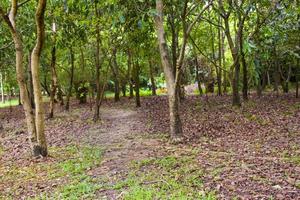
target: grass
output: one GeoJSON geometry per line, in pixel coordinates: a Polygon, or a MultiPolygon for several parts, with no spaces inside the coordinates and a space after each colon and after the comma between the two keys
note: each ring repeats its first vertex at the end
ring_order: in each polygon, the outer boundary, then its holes
{"type": "Polygon", "coordinates": [[[19,100],[17,99],[13,99],[9,101],[5,101],[5,103],[0,102],[0,108],[10,107],[11,106],[15,106],[19,105],[19,100]]]}
{"type": "MultiPolygon", "coordinates": [[[[9,101],[5,101],[5,103],[1,103],[0,101],[0,108],[4,108],[12,106],[18,106],[19,104],[19,100],[17,99],[13,99],[9,101]]],[[[49,97],[44,96],[43,99],[44,102],[48,102],[50,101],[49,97]]]]}
{"type": "Polygon", "coordinates": [[[120,191],[122,191],[122,199],[129,200],[137,200],[141,199],[145,200],[160,199],[166,199],[175,200],[180,199],[184,200],[190,199],[215,200],[216,196],[214,192],[208,192],[204,190],[202,178],[204,173],[200,167],[196,163],[196,155],[181,155],[179,156],[167,156],[157,159],[151,158],[133,162],[130,168],[130,172],[126,179],[120,181],[109,189],[120,191]]]}
{"type": "Polygon", "coordinates": [[[49,151],[52,157],[56,159],[54,162],[46,163],[48,162],[33,163],[25,167],[12,166],[8,169],[0,169],[4,175],[0,177],[0,182],[4,182],[9,184],[12,186],[5,193],[0,195],[0,199],[10,199],[22,194],[22,190],[19,188],[27,188],[31,186],[45,181],[47,185],[54,185],[53,187],[47,188],[46,192],[32,199],[82,199],[93,198],[95,191],[100,188],[88,174],[87,176],[87,171],[99,165],[102,157],[102,150],[98,148],[86,146],[85,147],[81,147],[73,145],[63,148],[50,148],[49,151]]]}
{"type": "MultiPolygon", "coordinates": [[[[140,90],[140,95],[141,97],[145,97],[152,96],[152,91],[148,89],[143,88],[141,89],[140,90]]],[[[158,96],[167,94],[167,91],[163,89],[157,89],[156,93],[157,93],[158,96]]],[[[108,98],[114,98],[114,92],[108,91],[106,92],[105,93],[105,97],[108,98]]],[[[129,91],[127,91],[127,95],[129,95],[129,91]]],[[[120,95],[122,95],[121,93],[120,95]]]]}

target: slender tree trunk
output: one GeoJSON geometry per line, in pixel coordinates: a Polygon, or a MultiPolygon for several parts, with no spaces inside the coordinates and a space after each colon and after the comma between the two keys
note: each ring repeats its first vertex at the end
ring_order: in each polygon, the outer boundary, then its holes
{"type": "MultiPolygon", "coordinates": [[[[221,55],[222,59],[223,67],[224,69],[226,68],[225,63],[226,63],[225,52],[225,34],[222,30],[222,45],[221,43],[222,47],[221,45],[222,51],[222,57],[221,55]]],[[[227,72],[224,70],[223,73],[223,93],[226,94],[227,92],[227,72]]]]}
{"type": "Polygon", "coordinates": [[[120,91],[119,74],[119,67],[117,61],[117,49],[115,48],[113,48],[113,53],[112,68],[114,75],[114,91],[115,95],[114,98],[115,102],[121,101],[120,100],[120,91]]]}
{"type": "MultiPolygon", "coordinates": [[[[300,69],[299,71],[300,63],[300,58],[297,58],[297,62],[296,65],[297,63],[296,78],[296,98],[299,98],[299,83],[300,69]]],[[[297,16],[298,22],[298,32],[300,32],[300,25],[299,21],[300,19],[300,15],[299,12],[297,16]]],[[[296,2],[297,7],[298,6],[299,8],[299,3],[300,1],[298,0],[296,2]]],[[[300,45],[300,38],[297,39],[299,39],[298,42],[299,47],[300,45]]]]}
{"type": "Polygon", "coordinates": [[[299,98],[299,80],[297,78],[296,85],[296,98],[299,98]]]}
{"type": "MultiPolygon", "coordinates": [[[[53,118],[54,116],[54,110],[55,100],[55,96],[57,89],[58,85],[56,67],[56,34],[54,29],[53,31],[53,45],[51,53],[51,87],[52,85],[50,96],[49,116],[49,118],[53,118]]],[[[55,24],[52,25],[55,26],[55,24]]]]}
{"type": "MultiPolygon", "coordinates": [[[[221,28],[218,28],[218,49],[219,53],[218,51],[219,56],[218,61],[219,59],[219,67],[215,70],[217,70],[217,75],[218,91],[218,96],[221,96],[222,94],[222,68],[221,70],[222,64],[222,40],[223,40],[222,36],[222,32],[221,28]]],[[[220,26],[222,22],[221,21],[221,17],[219,17],[218,19],[220,26]]]]}
{"type": "Polygon", "coordinates": [[[70,81],[67,95],[66,100],[66,105],[65,110],[68,111],[69,111],[70,105],[70,100],[72,93],[73,84],[74,80],[74,66],[75,68],[74,64],[75,62],[74,53],[72,47],[70,47],[70,52],[71,62],[71,66],[70,81]]]}
{"type": "Polygon", "coordinates": [[[157,95],[156,92],[156,85],[154,75],[153,68],[153,64],[151,60],[149,60],[149,64],[150,78],[151,84],[152,96],[156,96],[157,95]]]}
{"type": "Polygon", "coordinates": [[[127,77],[129,81],[130,92],[129,96],[130,94],[130,98],[133,98],[134,96],[133,86],[132,73],[132,55],[130,50],[128,50],[128,66],[127,77]]]}
{"type": "MultiPolygon", "coordinates": [[[[95,108],[94,117],[94,121],[98,121],[100,117],[100,104],[101,94],[100,77],[100,70],[101,66],[100,61],[100,29],[99,22],[97,19],[96,29],[96,42],[97,42],[96,46],[95,61],[96,79],[96,97],[95,108]]],[[[97,18],[100,17],[97,15],[99,15],[97,6],[97,2],[95,0],[95,13],[97,18]]]]}
{"type": "Polygon", "coordinates": [[[20,89],[22,102],[25,114],[27,126],[31,144],[31,147],[34,153],[37,146],[38,146],[37,139],[34,114],[30,101],[27,90],[25,78],[25,75],[23,67],[23,46],[18,32],[13,32],[13,37],[15,45],[16,55],[16,65],[17,79],[19,86],[20,89]]]}
{"type": "Polygon", "coordinates": [[[138,57],[134,66],[134,76],[135,88],[134,86],[135,90],[135,93],[136,107],[141,107],[140,94],[140,79],[139,81],[140,66],[138,61],[138,57]]]}
{"type": "Polygon", "coordinates": [[[121,88],[123,97],[126,97],[126,83],[123,82],[122,87],[121,88]]]}
{"type": "Polygon", "coordinates": [[[204,95],[203,94],[202,86],[201,85],[201,81],[199,73],[199,63],[197,57],[197,55],[195,55],[195,66],[197,84],[200,96],[204,95]]]}
{"type": "Polygon", "coordinates": [[[170,62],[169,54],[166,40],[165,35],[163,15],[163,1],[161,0],[156,0],[156,4],[157,14],[155,18],[155,23],[157,31],[158,41],[160,49],[160,53],[164,72],[166,78],[168,93],[169,106],[170,126],[170,134],[172,139],[176,141],[178,140],[182,140],[183,134],[181,121],[179,113],[179,107],[178,96],[176,90],[175,78],[173,70],[173,67],[170,62]]]}
{"type": "Polygon", "coordinates": [[[35,124],[35,120],[33,110],[31,106],[26,85],[25,72],[24,73],[23,62],[24,54],[22,42],[21,38],[16,26],[16,22],[15,20],[17,13],[18,6],[17,4],[17,0],[12,0],[11,3],[11,9],[9,15],[7,16],[3,9],[0,6],[0,14],[7,25],[9,29],[13,39],[16,53],[16,68],[17,80],[20,90],[23,108],[24,109],[27,128],[29,136],[29,140],[31,145],[32,152],[34,153],[36,148],[38,145],[35,124]]]}
{"type": "Polygon", "coordinates": [[[41,155],[46,157],[48,153],[47,150],[47,145],[45,133],[44,120],[45,122],[44,115],[44,110],[42,98],[41,88],[41,84],[39,78],[39,74],[40,58],[43,46],[45,39],[45,31],[44,16],[46,8],[46,0],[39,0],[38,5],[36,12],[36,16],[37,36],[36,45],[32,52],[31,61],[32,59],[31,65],[34,93],[34,97],[36,109],[35,110],[35,120],[37,136],[37,139],[39,146],[34,149],[34,155],[37,156],[41,155]]]}
{"type": "Polygon", "coordinates": [[[244,46],[243,41],[244,43],[243,36],[243,32],[241,32],[239,43],[240,43],[240,52],[242,64],[243,72],[243,97],[244,101],[248,101],[248,72],[246,60],[244,50],[244,46]]]}
{"type": "Polygon", "coordinates": [[[3,74],[4,73],[0,72],[0,80],[1,94],[1,102],[4,103],[5,103],[4,94],[4,82],[3,84],[4,80],[3,82],[4,77],[3,79],[3,74]]]}
{"type": "Polygon", "coordinates": [[[241,106],[239,90],[239,82],[240,64],[240,60],[239,50],[240,42],[244,26],[245,18],[244,16],[242,19],[241,13],[237,12],[238,16],[238,30],[236,30],[235,39],[235,41],[233,41],[232,35],[231,35],[229,19],[230,13],[225,12],[225,9],[222,0],[219,0],[218,2],[221,13],[221,15],[224,21],[225,27],[225,33],[230,49],[233,60],[234,74],[232,80],[232,105],[235,106],[241,106]]]}
{"type": "MultiPolygon", "coordinates": [[[[299,98],[299,78],[300,74],[299,73],[299,68],[296,72],[296,98],[299,98]]],[[[299,66],[300,62],[300,60],[298,57],[297,59],[297,63],[298,69],[300,65],[299,66]]],[[[299,16],[298,18],[300,18],[299,16]]],[[[300,30],[300,27],[299,28],[300,30]]]]}
{"type": "MultiPolygon", "coordinates": [[[[239,53],[237,48],[234,44],[233,40],[231,36],[230,29],[229,20],[228,18],[224,18],[225,28],[225,32],[230,48],[232,56],[234,62],[233,67],[234,65],[234,75],[232,81],[232,93],[233,97],[232,102],[233,106],[239,106],[241,105],[240,101],[239,88],[239,74],[240,70],[239,53]]],[[[237,37],[239,37],[238,35],[237,37]]]]}
{"type": "Polygon", "coordinates": [[[35,108],[34,96],[33,85],[32,75],[31,64],[31,51],[29,51],[28,56],[28,67],[27,72],[28,76],[27,81],[27,85],[28,93],[30,100],[31,105],[34,110],[35,108]]]}
{"type": "Polygon", "coordinates": [[[60,85],[59,84],[57,90],[58,90],[57,94],[57,98],[60,102],[60,105],[63,106],[64,104],[63,92],[60,85]]]}

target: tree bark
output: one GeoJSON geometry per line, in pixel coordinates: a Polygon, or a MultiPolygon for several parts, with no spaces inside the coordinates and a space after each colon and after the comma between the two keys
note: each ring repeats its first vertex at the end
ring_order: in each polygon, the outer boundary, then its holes
{"type": "Polygon", "coordinates": [[[69,48],[70,52],[71,62],[71,66],[70,81],[67,95],[66,100],[66,105],[65,110],[68,111],[69,111],[70,105],[70,100],[72,93],[74,78],[74,67],[75,67],[74,65],[75,61],[73,49],[72,47],[69,48]]]}
{"type": "Polygon", "coordinates": [[[130,94],[129,94],[130,96],[128,97],[133,98],[134,96],[133,86],[132,73],[132,54],[130,50],[128,50],[128,62],[127,77],[129,81],[129,86],[130,92],[129,90],[130,94]]]}
{"type": "Polygon", "coordinates": [[[115,102],[121,101],[120,100],[120,91],[119,74],[119,67],[117,61],[117,50],[114,46],[112,54],[113,57],[112,60],[112,68],[114,76],[114,91],[115,95],[114,98],[115,102]]]}
{"type": "Polygon", "coordinates": [[[297,78],[296,85],[296,98],[299,98],[299,82],[297,78]]]}
{"type": "Polygon", "coordinates": [[[20,91],[23,107],[25,114],[26,123],[29,136],[29,140],[31,145],[32,152],[34,152],[34,149],[38,146],[37,139],[35,124],[35,122],[33,110],[31,106],[26,85],[25,72],[24,73],[23,62],[24,54],[22,42],[19,32],[16,25],[16,20],[15,20],[17,13],[18,6],[17,4],[17,0],[12,0],[11,3],[11,9],[8,17],[1,7],[0,8],[0,14],[7,25],[12,36],[16,53],[16,68],[17,80],[20,90],[20,91]]]}
{"type": "Polygon", "coordinates": [[[140,82],[139,78],[140,70],[140,66],[138,61],[138,57],[134,66],[134,82],[135,88],[134,86],[135,91],[135,95],[136,107],[141,107],[140,94],[140,82]]]}
{"type": "MultiPolygon", "coordinates": [[[[232,81],[232,96],[233,94],[232,101],[232,105],[235,106],[241,106],[239,90],[239,77],[240,69],[239,54],[237,46],[235,45],[231,36],[230,29],[229,20],[228,18],[224,18],[225,26],[225,32],[230,48],[232,56],[234,62],[233,67],[234,65],[234,75],[232,81]]],[[[237,37],[239,37],[238,35],[237,37]]]]}
{"type": "Polygon", "coordinates": [[[201,85],[201,81],[199,73],[199,64],[198,59],[196,53],[195,56],[195,66],[196,76],[197,84],[199,92],[199,95],[202,96],[203,94],[203,90],[201,85]]]}
{"type": "Polygon", "coordinates": [[[54,29],[53,31],[53,45],[51,53],[51,87],[52,85],[50,96],[49,116],[50,119],[54,117],[54,113],[55,99],[55,95],[57,90],[58,84],[57,78],[56,65],[56,34],[54,29]]]}
{"type": "Polygon", "coordinates": [[[5,103],[4,94],[4,87],[3,74],[4,73],[0,72],[0,80],[1,94],[1,102],[4,103],[5,103]]]}
{"type": "Polygon", "coordinates": [[[28,73],[27,82],[28,94],[29,96],[31,105],[34,110],[35,108],[34,96],[33,85],[32,75],[31,64],[31,51],[29,51],[28,56],[28,64],[27,75],[28,73]]]}
{"type": "Polygon", "coordinates": [[[244,101],[248,101],[248,72],[246,60],[244,50],[244,46],[243,41],[244,43],[243,36],[243,32],[241,32],[240,38],[239,43],[240,41],[240,51],[242,64],[243,74],[243,97],[244,101]]]}
{"type": "Polygon", "coordinates": [[[37,30],[37,35],[36,44],[33,50],[31,58],[31,66],[33,82],[34,95],[35,105],[36,106],[35,111],[35,120],[36,130],[38,145],[34,150],[34,155],[37,156],[41,155],[46,157],[48,153],[47,150],[47,145],[45,133],[44,116],[44,110],[42,98],[41,88],[41,84],[39,78],[39,74],[40,58],[44,43],[45,39],[45,31],[44,16],[46,8],[46,0],[39,0],[35,18],[36,22],[37,30]]]}
{"type": "Polygon", "coordinates": [[[171,65],[170,60],[167,43],[166,40],[165,35],[163,15],[163,1],[161,0],[156,0],[156,4],[157,14],[155,20],[155,22],[160,50],[161,59],[165,76],[166,78],[168,94],[169,105],[170,127],[170,134],[172,139],[176,141],[177,140],[182,140],[183,135],[181,121],[179,113],[179,105],[178,98],[176,90],[175,78],[173,70],[173,66],[171,65]]]}
{"type": "Polygon", "coordinates": [[[100,70],[101,66],[100,61],[100,27],[98,19],[99,15],[98,9],[97,7],[97,3],[95,0],[95,14],[97,18],[96,29],[96,50],[95,57],[95,61],[96,79],[95,77],[96,83],[96,98],[94,116],[94,120],[95,122],[99,120],[100,116],[100,105],[101,95],[100,76],[100,70]]]}
{"type": "Polygon", "coordinates": [[[157,95],[156,92],[156,85],[154,75],[153,67],[153,63],[150,59],[149,62],[149,66],[150,78],[151,84],[152,96],[156,96],[157,95]]]}
{"type": "MultiPolygon", "coordinates": [[[[218,96],[221,96],[222,94],[222,68],[221,70],[222,64],[222,42],[223,40],[222,35],[222,31],[220,27],[218,29],[218,49],[219,53],[218,51],[219,59],[218,57],[219,63],[219,67],[216,67],[217,73],[218,92],[218,96]]],[[[218,22],[219,24],[223,23],[221,21],[221,17],[218,18],[218,22]]]]}

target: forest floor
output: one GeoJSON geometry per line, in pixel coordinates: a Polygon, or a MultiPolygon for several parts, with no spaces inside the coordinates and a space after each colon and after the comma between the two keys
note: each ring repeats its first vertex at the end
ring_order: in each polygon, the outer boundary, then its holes
{"type": "Polygon", "coordinates": [[[54,119],[45,121],[50,157],[34,159],[30,156],[29,146],[21,107],[6,108],[0,109],[0,119],[4,126],[4,130],[0,132],[0,199],[162,199],[300,199],[300,101],[289,95],[276,97],[269,94],[260,99],[253,97],[240,108],[231,108],[230,97],[188,97],[182,104],[182,117],[185,140],[183,144],[173,144],[168,141],[168,109],[166,97],[148,97],[142,99],[142,108],[134,108],[134,100],[123,99],[118,104],[107,100],[101,109],[101,121],[97,123],[92,122],[92,112],[89,105],[79,105],[75,102],[72,103],[70,112],[65,112],[62,108],[58,108],[54,119]]]}

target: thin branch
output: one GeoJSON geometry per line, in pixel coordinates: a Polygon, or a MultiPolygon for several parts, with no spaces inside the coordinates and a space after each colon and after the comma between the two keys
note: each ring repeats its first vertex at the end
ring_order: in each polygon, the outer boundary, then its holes
{"type": "Polygon", "coordinates": [[[3,50],[11,46],[12,44],[13,46],[13,41],[0,48],[0,50],[3,50]]]}
{"type": "Polygon", "coordinates": [[[200,52],[199,53],[209,60],[209,62],[210,62],[216,67],[222,70],[223,71],[227,72],[229,71],[225,69],[220,66],[212,59],[203,52],[195,42],[191,36],[189,36],[189,38],[191,41],[193,46],[197,48],[196,49],[200,52]]]}
{"type": "Polygon", "coordinates": [[[204,17],[202,17],[199,19],[206,21],[208,23],[220,28],[224,30],[225,30],[225,27],[216,23],[211,20],[204,17]]]}
{"type": "Polygon", "coordinates": [[[24,0],[24,1],[18,4],[18,8],[24,5],[30,1],[32,0],[24,0]]]}

